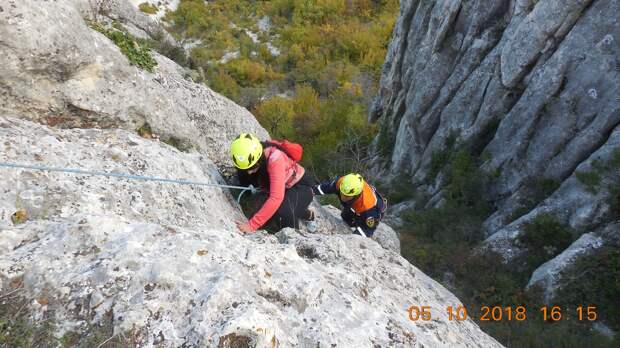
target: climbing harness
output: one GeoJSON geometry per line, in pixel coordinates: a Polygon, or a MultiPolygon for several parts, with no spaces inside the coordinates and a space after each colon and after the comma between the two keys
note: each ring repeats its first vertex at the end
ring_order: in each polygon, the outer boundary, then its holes
{"type": "Polygon", "coordinates": [[[167,183],[172,183],[184,185],[204,186],[225,188],[242,190],[237,198],[237,202],[240,202],[241,196],[247,191],[254,193],[261,191],[251,185],[247,187],[241,186],[228,185],[209,183],[197,182],[185,180],[170,179],[135,175],[119,173],[114,173],[91,171],[78,169],[53,167],[37,166],[31,165],[0,162],[0,167],[20,169],[54,172],[60,172],[94,176],[112,177],[123,178],[131,180],[136,180],[151,181],[167,183]]]}

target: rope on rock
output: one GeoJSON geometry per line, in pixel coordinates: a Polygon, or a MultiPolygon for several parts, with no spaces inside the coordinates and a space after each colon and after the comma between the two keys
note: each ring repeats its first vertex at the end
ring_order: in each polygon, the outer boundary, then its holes
{"type": "Polygon", "coordinates": [[[254,193],[261,191],[251,185],[247,187],[230,185],[219,184],[199,182],[185,180],[161,178],[136,175],[119,173],[114,173],[91,171],[78,169],[40,166],[0,162],[0,167],[17,169],[34,170],[52,172],[60,172],[84,175],[122,178],[132,180],[155,181],[153,182],[171,183],[184,185],[203,186],[236,189],[242,190],[237,199],[237,202],[240,202],[241,196],[247,191],[254,193]]]}

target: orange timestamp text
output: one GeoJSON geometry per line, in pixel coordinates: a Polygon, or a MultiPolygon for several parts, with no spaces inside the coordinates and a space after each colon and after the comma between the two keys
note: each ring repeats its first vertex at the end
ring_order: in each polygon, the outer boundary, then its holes
{"type": "MultiPolygon", "coordinates": [[[[580,321],[594,321],[598,319],[597,306],[578,306],[574,308],[563,308],[559,306],[544,306],[540,307],[535,311],[535,315],[529,314],[525,306],[520,305],[518,306],[481,306],[477,312],[479,321],[524,321],[531,317],[537,317],[547,321],[559,321],[574,318],[580,321]]],[[[407,308],[408,317],[412,321],[428,321],[432,320],[431,306],[419,306],[413,305],[407,308]]],[[[470,316],[468,310],[462,305],[445,307],[445,311],[450,321],[462,321],[467,320],[470,316]]]]}

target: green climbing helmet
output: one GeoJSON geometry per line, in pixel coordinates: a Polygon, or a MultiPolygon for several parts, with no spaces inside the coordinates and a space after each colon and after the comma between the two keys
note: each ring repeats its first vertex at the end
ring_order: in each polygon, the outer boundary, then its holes
{"type": "Polygon", "coordinates": [[[231,143],[231,153],[233,162],[236,167],[243,170],[248,169],[255,165],[259,160],[263,152],[263,147],[259,139],[255,136],[249,133],[242,133],[231,143]]]}
{"type": "Polygon", "coordinates": [[[363,188],[364,184],[364,181],[361,175],[356,173],[352,173],[347,175],[342,179],[339,190],[343,195],[348,196],[356,196],[362,193],[363,188]]]}

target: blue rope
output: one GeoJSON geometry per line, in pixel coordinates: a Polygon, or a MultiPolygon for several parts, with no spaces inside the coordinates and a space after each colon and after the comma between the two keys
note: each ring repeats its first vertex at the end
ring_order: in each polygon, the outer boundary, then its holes
{"type": "Polygon", "coordinates": [[[91,171],[83,170],[79,169],[38,166],[31,165],[0,162],[0,167],[20,169],[54,172],[61,172],[95,176],[112,177],[123,178],[131,180],[136,180],[151,181],[167,183],[172,183],[184,185],[204,186],[237,189],[242,190],[238,197],[237,202],[240,202],[241,196],[247,191],[254,193],[261,191],[251,185],[247,187],[230,185],[207,183],[184,180],[171,179],[152,177],[118,173],[114,173],[91,171]]]}

